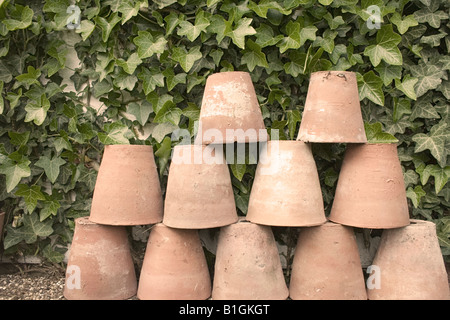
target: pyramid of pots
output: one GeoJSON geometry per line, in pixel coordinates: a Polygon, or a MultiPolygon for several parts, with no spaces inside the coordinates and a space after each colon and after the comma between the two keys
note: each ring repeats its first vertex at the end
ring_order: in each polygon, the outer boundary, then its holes
{"type": "Polygon", "coordinates": [[[69,256],[64,294],[67,299],[127,299],[133,296],[143,300],[280,300],[331,299],[335,300],[398,299],[449,299],[449,291],[446,272],[433,222],[410,219],[402,171],[395,144],[367,143],[360,107],[356,77],[353,72],[327,71],[312,73],[298,136],[295,141],[269,140],[250,74],[236,71],[212,74],[207,80],[201,106],[199,132],[194,143],[174,146],[164,200],[151,145],[107,145],[105,149],[94,192],[90,216],[76,219],[74,236],[69,256]],[[238,217],[228,164],[222,152],[224,144],[259,143],[260,152],[246,217],[238,217]],[[346,149],[330,214],[326,218],[316,164],[311,149],[312,143],[345,143],[346,149]],[[365,280],[353,228],[383,229],[381,240],[372,265],[370,278],[365,280]],[[289,284],[285,280],[272,226],[292,227],[299,230],[289,284]],[[125,226],[152,225],[138,282],[135,272],[125,226]],[[219,228],[214,274],[211,278],[199,234],[200,229],[219,228]]]}

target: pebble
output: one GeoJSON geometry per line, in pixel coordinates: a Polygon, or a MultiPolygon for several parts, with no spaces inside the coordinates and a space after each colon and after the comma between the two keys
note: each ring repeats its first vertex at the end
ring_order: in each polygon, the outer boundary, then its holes
{"type": "Polygon", "coordinates": [[[62,277],[51,275],[39,275],[15,273],[17,274],[6,274],[0,275],[0,300],[65,300],[64,295],[63,297],[64,283],[65,279],[62,277]]]}

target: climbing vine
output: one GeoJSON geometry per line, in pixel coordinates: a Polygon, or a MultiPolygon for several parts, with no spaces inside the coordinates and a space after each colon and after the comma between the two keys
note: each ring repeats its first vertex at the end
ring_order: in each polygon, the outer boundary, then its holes
{"type": "MultiPolygon", "coordinates": [[[[206,77],[215,72],[241,70],[251,73],[267,129],[280,129],[280,139],[296,139],[310,74],[319,70],[346,70],[356,72],[366,133],[370,141],[398,142],[398,150],[403,170],[411,217],[435,221],[443,254],[447,259],[450,255],[450,187],[447,183],[450,175],[449,153],[450,45],[449,2],[444,0],[286,0],[282,1],[180,0],[109,0],[81,1],[57,0],[38,1],[2,0],[0,6],[0,205],[7,214],[3,243],[5,254],[41,254],[51,261],[61,262],[71,240],[75,218],[89,214],[91,199],[104,145],[118,143],[151,144],[154,148],[163,190],[166,184],[171,150],[177,142],[169,138],[177,128],[186,129],[194,136],[206,77]]],[[[312,145],[319,171],[327,214],[331,205],[345,146],[337,144],[312,145]]],[[[230,165],[236,204],[240,214],[245,215],[255,171],[253,164],[230,165]]]]}

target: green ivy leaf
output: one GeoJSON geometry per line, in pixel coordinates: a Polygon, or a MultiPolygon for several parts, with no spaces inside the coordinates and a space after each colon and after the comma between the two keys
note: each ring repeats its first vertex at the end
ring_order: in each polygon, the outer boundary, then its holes
{"type": "Polygon", "coordinates": [[[439,114],[433,105],[428,101],[423,101],[422,99],[422,101],[415,103],[410,116],[410,120],[413,121],[417,118],[432,119],[438,119],[440,118],[439,114]]]}
{"type": "Polygon", "coordinates": [[[333,53],[335,47],[334,40],[338,34],[338,32],[336,31],[331,30],[327,29],[328,30],[325,30],[322,36],[323,37],[317,37],[314,42],[313,45],[315,47],[319,46],[320,47],[324,50],[329,53],[333,53]]]}
{"type": "Polygon", "coordinates": [[[283,14],[284,15],[288,15],[293,11],[290,9],[286,9],[281,6],[278,2],[269,0],[261,0],[257,5],[254,1],[249,1],[248,8],[253,11],[259,16],[263,18],[267,18],[267,12],[272,9],[277,11],[283,14]]]}
{"type": "Polygon", "coordinates": [[[255,35],[256,31],[250,24],[252,23],[252,19],[248,18],[242,18],[244,19],[240,19],[236,26],[236,28],[226,34],[226,35],[230,37],[235,45],[242,49],[245,49],[245,37],[251,35],[255,35]]]}
{"type": "Polygon", "coordinates": [[[49,157],[44,155],[40,157],[38,161],[34,164],[38,167],[43,168],[47,177],[50,181],[51,183],[55,183],[59,175],[60,171],[60,167],[66,163],[66,161],[61,158],[56,156],[52,158],[49,157]]]}
{"type": "Polygon", "coordinates": [[[91,35],[95,28],[95,24],[92,22],[88,20],[82,20],[80,24],[80,28],[79,29],[75,29],[75,32],[81,34],[81,36],[84,42],[90,35],[91,35]]]}
{"type": "Polygon", "coordinates": [[[10,13],[12,19],[2,19],[2,22],[10,32],[18,29],[25,29],[31,25],[33,16],[34,14],[33,10],[26,6],[25,7],[20,5],[16,4],[14,8],[10,13]]]}
{"type": "Polygon", "coordinates": [[[10,131],[9,130],[8,134],[10,138],[10,142],[14,145],[18,146],[19,147],[26,145],[29,140],[30,135],[30,131],[26,131],[21,133],[10,131]]]}
{"type": "Polygon", "coordinates": [[[420,170],[419,168],[416,170],[419,174],[422,185],[425,185],[428,181],[430,176],[434,176],[434,181],[435,191],[437,195],[444,187],[448,181],[450,177],[450,165],[443,168],[435,164],[431,164],[433,165],[428,165],[420,170]]]}
{"type": "Polygon", "coordinates": [[[132,114],[141,125],[145,125],[150,115],[153,111],[152,105],[149,102],[145,101],[141,102],[143,103],[138,103],[134,102],[130,103],[127,107],[127,113],[132,114]]]}
{"type": "Polygon", "coordinates": [[[435,28],[439,28],[441,24],[441,20],[444,20],[449,18],[448,14],[441,10],[436,10],[437,8],[427,6],[418,11],[414,12],[414,16],[417,21],[421,23],[428,23],[431,27],[435,28]]]}
{"type": "Polygon", "coordinates": [[[122,67],[125,72],[131,75],[132,74],[133,74],[138,65],[139,65],[143,62],[142,61],[139,57],[138,53],[135,52],[129,56],[128,60],[118,59],[116,62],[118,66],[122,67]]]}
{"type": "Polygon", "coordinates": [[[450,138],[450,134],[448,130],[448,124],[444,121],[442,121],[432,127],[428,135],[423,133],[416,134],[412,137],[412,141],[416,142],[415,148],[415,152],[417,153],[425,150],[429,150],[433,156],[438,162],[441,167],[445,167],[447,158],[448,151],[446,148],[446,141],[450,138]]]}
{"type": "Polygon", "coordinates": [[[398,80],[400,79],[395,79],[395,87],[399,90],[403,92],[406,96],[413,100],[416,100],[415,86],[416,82],[417,84],[418,78],[414,78],[409,76],[411,75],[406,75],[403,79],[403,81],[398,80]]]}
{"type": "Polygon", "coordinates": [[[395,65],[402,65],[403,63],[402,54],[397,46],[401,41],[401,36],[397,34],[393,31],[392,25],[388,24],[381,27],[377,32],[376,40],[376,44],[366,47],[364,51],[364,55],[368,56],[371,62],[374,67],[378,66],[383,59],[387,64],[395,65]]]}
{"type": "Polygon", "coordinates": [[[405,185],[406,188],[408,188],[410,184],[415,185],[417,184],[419,175],[413,170],[410,169],[403,173],[405,185]]]}
{"type": "Polygon", "coordinates": [[[105,132],[99,132],[98,137],[101,143],[105,145],[122,144],[130,144],[129,140],[131,136],[130,135],[128,126],[118,122],[111,123],[105,124],[104,129],[105,132]]]}
{"type": "Polygon", "coordinates": [[[373,71],[369,71],[362,76],[358,72],[357,77],[360,101],[366,98],[379,105],[384,106],[384,94],[382,88],[383,82],[373,71]]]}
{"type": "Polygon", "coordinates": [[[33,123],[39,126],[42,125],[45,120],[47,116],[47,111],[48,111],[50,107],[50,103],[48,99],[45,94],[43,94],[40,99],[40,101],[33,101],[28,103],[25,107],[25,111],[27,112],[25,118],[24,122],[29,122],[33,121],[33,123]]]}
{"type": "Polygon", "coordinates": [[[450,80],[445,80],[447,81],[443,81],[441,85],[438,87],[438,91],[440,91],[444,96],[447,100],[450,100],[450,80]]]}
{"type": "Polygon", "coordinates": [[[230,168],[234,176],[235,177],[240,181],[242,181],[243,177],[246,172],[246,165],[245,163],[241,164],[235,163],[230,163],[230,168]]]}
{"type": "Polygon", "coordinates": [[[316,32],[318,29],[314,26],[307,26],[302,29],[300,23],[296,22],[289,21],[286,27],[287,37],[284,37],[278,45],[277,45],[280,49],[280,53],[283,53],[289,49],[297,49],[301,47],[307,40],[312,40],[312,41],[316,40],[316,32]]]}
{"type": "Polygon", "coordinates": [[[181,36],[185,35],[192,43],[201,33],[206,31],[206,29],[210,24],[209,18],[205,15],[205,11],[200,10],[196,15],[194,25],[188,21],[183,21],[179,22],[179,27],[176,33],[181,36]]]}
{"type": "Polygon", "coordinates": [[[196,61],[202,58],[202,54],[200,51],[200,46],[195,46],[188,51],[183,47],[175,47],[173,48],[172,59],[180,63],[180,65],[183,69],[185,72],[189,72],[193,66],[196,61]]]}
{"type": "Polygon", "coordinates": [[[372,124],[365,122],[364,125],[365,130],[368,143],[396,143],[399,141],[394,136],[388,133],[384,132],[382,128],[382,124],[380,122],[376,122],[372,124]]]}
{"type": "Polygon", "coordinates": [[[186,84],[186,80],[187,74],[185,73],[179,73],[175,75],[173,69],[169,68],[164,70],[162,74],[163,74],[166,79],[167,87],[168,91],[172,91],[174,87],[178,84],[186,84]]]}
{"type": "Polygon", "coordinates": [[[265,54],[261,51],[261,47],[250,39],[248,39],[246,43],[246,48],[243,53],[243,55],[241,59],[241,64],[246,64],[250,72],[252,72],[256,66],[260,66],[265,68],[269,67],[265,54]]]}
{"type": "Polygon", "coordinates": [[[163,175],[165,168],[166,168],[171,156],[172,146],[172,142],[170,138],[169,137],[165,137],[161,144],[155,153],[156,158],[157,156],[159,171],[160,175],[163,175]]]}
{"type": "Polygon", "coordinates": [[[226,36],[232,32],[232,22],[230,21],[225,20],[224,16],[218,15],[213,15],[211,18],[210,24],[207,28],[208,32],[216,34],[216,39],[218,44],[219,43],[220,44],[225,37],[226,36]]]}
{"type": "Polygon", "coordinates": [[[156,69],[152,69],[150,70],[146,68],[142,68],[142,70],[138,75],[138,77],[142,82],[143,89],[145,94],[148,95],[148,94],[156,89],[156,87],[164,87],[164,79],[165,77],[163,73],[156,69]]]}
{"type": "Polygon", "coordinates": [[[4,174],[6,177],[6,191],[9,193],[19,184],[22,179],[31,175],[31,171],[29,165],[31,162],[26,159],[21,160],[17,162],[10,160],[12,159],[8,159],[1,164],[0,165],[0,174],[4,174]]]}
{"type": "Polygon", "coordinates": [[[93,192],[95,187],[98,172],[94,169],[89,169],[84,166],[80,168],[82,169],[81,170],[78,181],[84,183],[87,187],[90,192],[93,192]]]}
{"type": "Polygon", "coordinates": [[[59,208],[61,207],[61,204],[56,200],[52,200],[48,201],[44,201],[43,204],[44,205],[42,209],[41,208],[39,216],[41,222],[45,220],[49,217],[52,216],[56,216],[59,208]]]}
{"type": "Polygon", "coordinates": [[[410,66],[410,69],[412,76],[418,78],[418,80],[415,86],[416,92],[417,97],[420,97],[430,90],[435,89],[441,84],[442,78],[446,77],[446,71],[437,66],[433,64],[426,64],[422,62],[417,65],[410,66]]]}
{"type": "Polygon", "coordinates": [[[407,198],[409,198],[412,202],[415,208],[418,208],[420,201],[422,197],[426,196],[426,193],[421,186],[418,185],[413,188],[411,187],[408,188],[406,192],[407,198]]]}
{"type": "Polygon", "coordinates": [[[28,66],[27,69],[28,72],[20,75],[16,77],[16,80],[27,85],[38,84],[38,78],[40,77],[41,73],[42,72],[38,69],[36,69],[32,66],[28,66]]]}
{"type": "Polygon", "coordinates": [[[154,54],[163,53],[166,48],[167,40],[162,36],[157,37],[156,40],[153,37],[150,32],[144,31],[138,31],[138,36],[133,39],[134,45],[135,43],[138,48],[137,52],[140,59],[144,59],[153,56],[154,54]]]}
{"type": "Polygon", "coordinates": [[[284,38],[283,35],[279,34],[275,37],[272,27],[262,23],[259,28],[256,29],[257,33],[255,34],[256,38],[256,44],[257,44],[262,48],[275,45],[282,39],[284,38]]]}
{"type": "Polygon", "coordinates": [[[409,99],[403,98],[394,98],[393,100],[394,104],[393,113],[393,121],[396,122],[402,119],[403,115],[407,114],[405,115],[411,114],[411,102],[409,99]]]}
{"type": "Polygon", "coordinates": [[[95,20],[96,24],[101,28],[102,32],[102,38],[103,42],[107,42],[112,31],[115,26],[121,21],[121,17],[119,17],[118,13],[113,13],[109,18],[109,20],[106,19],[100,16],[96,16],[94,20],[95,20]]]}
{"type": "Polygon", "coordinates": [[[179,122],[182,114],[182,110],[177,107],[176,107],[175,103],[169,100],[169,101],[165,102],[163,106],[157,113],[154,119],[154,122],[161,123],[165,122],[169,122],[177,126],[179,122]]]}
{"type": "Polygon", "coordinates": [[[139,11],[141,5],[140,1],[135,3],[128,0],[122,0],[119,5],[118,10],[122,15],[122,20],[121,24],[123,25],[124,24],[133,17],[137,15],[139,11]]]}
{"type": "Polygon", "coordinates": [[[301,115],[299,110],[288,110],[286,113],[288,122],[287,124],[289,132],[289,136],[290,140],[294,140],[296,133],[297,128],[297,124],[301,121],[301,115]]]}
{"type": "Polygon", "coordinates": [[[396,12],[390,17],[390,21],[395,25],[396,25],[398,30],[400,34],[404,34],[411,27],[416,26],[419,24],[418,23],[414,17],[414,15],[409,15],[405,17],[402,19],[401,15],[397,12],[396,12]]]}
{"type": "Polygon", "coordinates": [[[50,236],[53,232],[52,223],[53,225],[53,220],[49,219],[45,222],[41,222],[37,213],[35,212],[29,215],[25,215],[23,218],[23,227],[15,228],[10,225],[7,226],[7,236],[5,237],[4,244],[5,249],[7,249],[21,242],[21,241],[25,241],[27,244],[31,244],[37,241],[37,237],[46,237],[50,236]]]}
{"type": "Polygon", "coordinates": [[[41,187],[36,185],[30,186],[29,186],[25,184],[19,184],[18,187],[17,192],[16,190],[15,195],[23,198],[25,202],[26,206],[27,213],[31,214],[34,210],[36,207],[39,200],[46,200],[46,199],[44,195],[41,191],[41,187]]]}
{"type": "Polygon", "coordinates": [[[381,79],[383,80],[383,84],[386,86],[390,85],[394,79],[400,79],[402,75],[402,68],[403,67],[399,66],[390,65],[382,61],[375,69],[379,74],[381,79]]]}

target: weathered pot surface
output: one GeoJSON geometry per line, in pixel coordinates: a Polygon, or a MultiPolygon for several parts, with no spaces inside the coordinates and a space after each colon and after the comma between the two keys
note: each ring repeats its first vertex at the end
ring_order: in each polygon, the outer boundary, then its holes
{"type": "Polygon", "coordinates": [[[294,256],[289,290],[292,300],[367,300],[364,278],[355,235],[352,228],[331,222],[318,226],[301,228],[294,256]]]}
{"type": "Polygon", "coordinates": [[[93,196],[90,217],[91,221],[102,224],[115,225],[142,225],[153,224],[162,221],[163,211],[163,203],[160,183],[152,147],[148,145],[106,145],[105,150],[98,174],[93,196]]]}
{"type": "Polygon", "coordinates": [[[238,221],[230,174],[227,164],[222,154],[214,154],[217,149],[212,146],[192,145],[179,145],[174,148],[174,152],[168,178],[165,202],[163,224],[175,228],[200,229],[220,227],[238,221]]]}
{"type": "Polygon", "coordinates": [[[213,283],[212,300],[285,300],[288,296],[288,291],[282,270],[281,263],[276,244],[270,227],[256,224],[241,219],[240,221],[234,224],[221,228],[218,241],[217,247],[214,278],[213,283]]]}
{"type": "Polygon", "coordinates": [[[268,140],[267,131],[265,127],[261,111],[253,84],[249,73],[240,71],[218,72],[207,77],[200,114],[198,134],[196,138],[196,144],[227,143],[241,142],[243,143],[264,141],[268,140]]]}
{"type": "Polygon", "coordinates": [[[410,225],[400,228],[383,230],[379,246],[371,266],[367,289],[369,300],[450,300],[450,294],[448,282],[448,277],[436,232],[436,225],[430,221],[411,219],[410,225]]]}
{"type": "Polygon", "coordinates": [[[363,143],[367,142],[361,110],[356,75],[354,72],[342,71],[319,71],[311,74],[308,90],[298,136],[297,140],[308,142],[325,143],[363,143]]]}
{"type": "Polygon", "coordinates": [[[171,228],[160,223],[153,226],[149,237],[146,251],[141,271],[137,295],[140,300],[205,300],[211,296],[211,280],[207,263],[199,236],[197,230],[179,229],[171,228]]]}
{"type": "Polygon", "coordinates": [[[409,213],[402,169],[397,153],[397,144],[352,144],[347,146],[337,185],[334,199],[328,220],[343,224],[363,228],[377,229],[402,227],[409,224],[409,213]]]}
{"type": "Polygon", "coordinates": [[[128,237],[125,227],[119,226],[100,225],[89,220],[88,217],[75,219],[75,230],[69,254],[64,291],[64,296],[69,300],[120,300],[127,299],[135,295],[137,290],[137,281],[129,244],[128,237]]]}
{"type": "Polygon", "coordinates": [[[316,164],[309,145],[301,141],[280,141],[274,140],[268,142],[261,153],[261,158],[256,169],[255,178],[252,187],[246,219],[255,223],[274,226],[310,226],[319,225],[326,222],[322,194],[316,164]]]}

